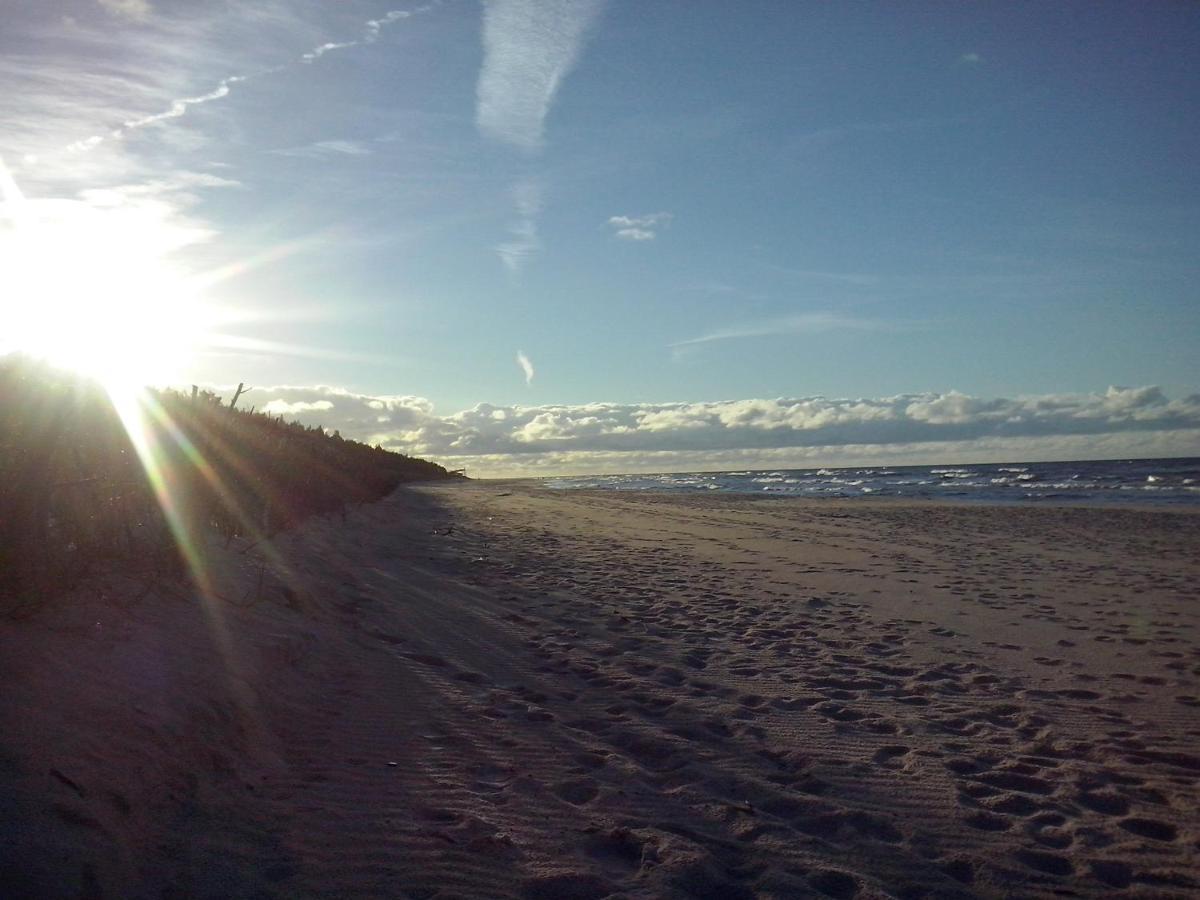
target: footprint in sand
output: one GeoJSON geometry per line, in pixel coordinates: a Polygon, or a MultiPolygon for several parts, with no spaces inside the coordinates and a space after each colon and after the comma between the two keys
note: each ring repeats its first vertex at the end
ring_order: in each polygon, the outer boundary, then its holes
{"type": "Polygon", "coordinates": [[[1121,820],[1116,824],[1129,833],[1154,840],[1167,842],[1176,840],[1179,830],[1172,824],[1155,819],[1136,817],[1131,817],[1121,820]]]}
{"type": "Polygon", "coordinates": [[[600,791],[599,785],[594,779],[587,777],[566,779],[554,786],[553,791],[558,797],[575,806],[582,806],[588,804],[597,797],[600,791]]]}
{"type": "Polygon", "coordinates": [[[1068,859],[1060,855],[1044,851],[1029,849],[1022,849],[1016,852],[1017,859],[1028,867],[1047,874],[1062,877],[1073,875],[1075,870],[1073,863],[1068,859]]]}
{"type": "Polygon", "coordinates": [[[613,886],[598,875],[584,872],[563,872],[536,876],[525,881],[522,885],[522,896],[528,900],[596,900],[610,896],[614,890],[613,886]]]}
{"type": "Polygon", "coordinates": [[[881,748],[874,754],[872,761],[878,766],[885,769],[898,770],[905,768],[904,760],[911,752],[911,748],[903,745],[890,745],[881,748]]]}
{"type": "Polygon", "coordinates": [[[618,827],[610,830],[592,834],[583,843],[583,850],[602,866],[630,871],[639,869],[645,861],[656,861],[657,855],[655,848],[636,833],[627,828],[618,827]]]}
{"type": "Polygon", "coordinates": [[[1125,888],[1131,885],[1133,878],[1133,870],[1127,863],[1115,860],[1093,860],[1090,864],[1091,873],[1101,882],[1111,887],[1118,888],[1125,888]]]}
{"type": "Polygon", "coordinates": [[[845,872],[830,869],[826,869],[808,875],[808,884],[814,889],[824,895],[842,900],[852,900],[860,891],[860,883],[856,878],[845,872]]]}

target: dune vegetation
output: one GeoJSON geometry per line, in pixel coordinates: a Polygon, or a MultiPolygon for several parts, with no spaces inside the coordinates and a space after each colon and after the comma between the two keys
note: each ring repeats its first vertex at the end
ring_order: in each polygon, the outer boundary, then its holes
{"type": "Polygon", "coordinates": [[[118,403],[98,383],[15,355],[0,361],[0,612],[10,614],[37,604],[38,599],[80,582],[99,567],[118,564],[123,572],[164,575],[181,572],[186,556],[211,537],[259,539],[316,514],[343,512],[351,505],[380,499],[401,483],[453,477],[441,466],[248,409],[207,391],[148,390],[118,403]]]}

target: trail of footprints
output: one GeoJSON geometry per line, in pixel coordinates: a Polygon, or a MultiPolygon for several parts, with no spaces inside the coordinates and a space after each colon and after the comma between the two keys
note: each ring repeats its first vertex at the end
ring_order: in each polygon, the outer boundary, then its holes
{"type": "MultiPolygon", "coordinates": [[[[413,662],[435,669],[485,717],[520,735],[522,722],[554,730],[578,748],[568,766],[537,787],[593,817],[581,843],[591,865],[560,882],[534,880],[528,896],[598,896],[654,869],[672,873],[671,887],[697,878],[722,896],[739,896],[746,883],[838,897],[865,896],[884,885],[903,896],[951,896],[977,890],[1004,892],[1010,886],[1086,884],[1094,891],[1139,885],[1168,890],[1200,889],[1186,862],[1197,851],[1195,810],[1174,807],[1168,798],[1182,786],[1195,793],[1200,759],[1120,705],[1137,700],[1136,687],[1164,688],[1164,678],[1121,673],[1107,680],[1076,673],[1084,687],[1038,689],[1001,673],[954,642],[955,631],[918,618],[878,618],[850,593],[809,594],[788,583],[764,590],[754,574],[661,548],[648,552],[617,544],[571,556],[570,541],[521,541],[519,524],[509,523],[517,534],[504,561],[481,579],[504,594],[509,622],[525,640],[536,685],[492,685],[479,673],[455,671],[442,660],[412,656],[413,662]],[[957,840],[886,810],[897,795],[880,796],[897,777],[929,817],[948,813],[967,830],[957,840]],[[659,822],[639,819],[639,793],[670,797],[677,814],[659,822]],[[863,854],[864,867],[853,873],[836,863],[850,847],[863,854]],[[972,848],[1003,841],[1003,863],[972,848]]],[[[1033,617],[1055,617],[1055,607],[1015,584],[975,592],[975,603],[1024,605],[1033,617]]],[[[484,773],[473,784],[480,795],[496,805],[519,784],[510,774],[484,773]]],[[[913,559],[906,568],[944,579],[937,587],[966,596],[973,585],[913,559]]],[[[1195,675],[1196,648],[1180,647],[1175,671],[1195,675]]],[[[1123,640],[1129,623],[1115,622],[1097,634],[1123,640]]],[[[1158,638],[1178,643],[1177,631],[1160,621],[1158,638]]],[[[1200,703],[1191,687],[1176,700],[1184,708],[1200,703]]],[[[1047,657],[1035,660],[1052,669],[1063,661],[1047,657]]],[[[992,641],[996,650],[1022,648],[992,641]]]]}

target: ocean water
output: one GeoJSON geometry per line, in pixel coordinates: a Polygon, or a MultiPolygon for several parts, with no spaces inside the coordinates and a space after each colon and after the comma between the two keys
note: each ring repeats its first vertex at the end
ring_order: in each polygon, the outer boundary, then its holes
{"type": "Polygon", "coordinates": [[[624,491],[715,492],[813,498],[895,497],[1000,503],[1052,502],[1056,503],[1200,506],[1200,458],[1173,459],[1005,463],[993,464],[832,468],[547,478],[545,486],[556,489],[603,489],[624,491]]]}

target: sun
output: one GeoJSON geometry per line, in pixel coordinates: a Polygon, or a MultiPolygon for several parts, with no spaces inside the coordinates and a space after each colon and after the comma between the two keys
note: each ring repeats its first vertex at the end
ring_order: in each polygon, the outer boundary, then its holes
{"type": "Polygon", "coordinates": [[[4,195],[4,216],[0,217],[0,353],[19,351],[96,379],[112,392],[180,382],[207,337],[210,325],[197,282],[173,261],[172,235],[152,215],[114,203],[70,201],[25,201],[9,178],[4,195]]]}
{"type": "Polygon", "coordinates": [[[205,326],[200,305],[186,278],[158,261],[139,258],[136,252],[121,251],[109,254],[73,241],[46,239],[42,244],[27,248],[26,256],[4,275],[3,295],[10,299],[2,321],[6,341],[12,348],[95,378],[109,387],[127,387],[170,382],[178,378],[198,348],[205,326]]]}

